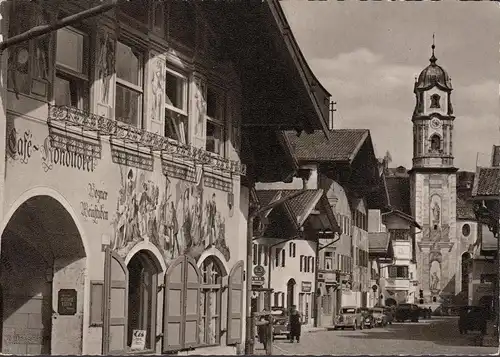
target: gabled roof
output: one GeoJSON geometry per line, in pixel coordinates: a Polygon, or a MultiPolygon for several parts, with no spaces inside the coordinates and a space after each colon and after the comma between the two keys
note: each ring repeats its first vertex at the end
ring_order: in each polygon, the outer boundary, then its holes
{"type": "MultiPolygon", "coordinates": [[[[283,202],[283,204],[277,207],[283,207],[288,217],[298,228],[301,227],[309,215],[315,207],[323,194],[323,190],[319,189],[315,190],[280,190],[274,189],[272,190],[257,190],[257,194],[259,198],[259,203],[263,206],[270,204],[272,202],[298,192],[303,191],[301,194],[283,202]]],[[[273,208],[266,213],[267,217],[276,208],[273,208]]]]}
{"type": "Polygon", "coordinates": [[[285,134],[288,139],[291,148],[298,161],[332,161],[352,163],[353,160],[365,141],[366,141],[370,135],[369,129],[336,129],[325,132],[317,130],[310,134],[304,134],[299,137],[294,131],[286,131],[285,134]]]}
{"type": "Polygon", "coordinates": [[[410,192],[410,180],[409,176],[390,176],[385,178],[386,182],[389,199],[389,206],[392,210],[396,210],[402,212],[407,215],[411,216],[411,206],[410,201],[411,197],[410,192]]]}
{"type": "Polygon", "coordinates": [[[476,173],[474,181],[472,193],[472,197],[478,197],[476,196],[484,197],[491,196],[493,197],[500,196],[500,167],[478,167],[476,173]]]}
{"type": "Polygon", "coordinates": [[[399,210],[393,209],[390,210],[390,211],[382,213],[382,216],[387,215],[396,215],[401,218],[409,222],[410,222],[410,224],[420,229],[421,229],[421,226],[416,221],[413,216],[407,214],[399,210]]]}

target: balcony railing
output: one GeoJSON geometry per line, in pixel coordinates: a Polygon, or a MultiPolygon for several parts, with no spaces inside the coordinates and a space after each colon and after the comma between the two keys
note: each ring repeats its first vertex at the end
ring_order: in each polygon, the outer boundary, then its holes
{"type": "Polygon", "coordinates": [[[179,157],[197,164],[201,164],[221,171],[244,176],[246,173],[246,166],[238,161],[228,159],[211,154],[201,148],[197,148],[171,139],[128,124],[91,113],[73,107],[65,106],[57,106],[49,105],[48,122],[50,128],[51,122],[59,122],[69,129],[73,128],[82,131],[96,132],[101,135],[109,136],[113,139],[115,139],[154,151],[159,151],[173,157],[179,157]]]}

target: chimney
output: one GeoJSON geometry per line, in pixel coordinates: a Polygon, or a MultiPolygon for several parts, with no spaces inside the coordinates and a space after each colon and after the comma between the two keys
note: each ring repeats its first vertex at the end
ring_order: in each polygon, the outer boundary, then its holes
{"type": "Polygon", "coordinates": [[[334,119],[333,115],[336,110],[335,108],[336,102],[331,101],[330,103],[329,114],[328,124],[328,128],[331,132],[334,128],[334,119]]]}

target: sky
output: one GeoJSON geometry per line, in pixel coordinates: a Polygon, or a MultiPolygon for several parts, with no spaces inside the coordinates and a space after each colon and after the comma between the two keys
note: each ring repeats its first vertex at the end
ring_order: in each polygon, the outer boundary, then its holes
{"type": "Polygon", "coordinates": [[[480,165],[488,165],[492,146],[500,143],[500,98],[499,94],[500,68],[500,4],[488,1],[479,2],[448,0],[436,2],[425,1],[413,2],[393,1],[324,1],[282,0],[281,3],[293,33],[310,67],[323,86],[331,93],[333,101],[337,102],[334,118],[336,128],[365,128],[370,129],[377,157],[383,157],[387,149],[391,153],[393,166],[411,167],[413,131],[411,117],[415,104],[413,89],[415,78],[429,63],[433,32],[435,37],[437,64],[442,66],[452,78],[452,101],[455,117],[453,138],[454,164],[461,170],[475,171],[478,156],[480,165]]]}

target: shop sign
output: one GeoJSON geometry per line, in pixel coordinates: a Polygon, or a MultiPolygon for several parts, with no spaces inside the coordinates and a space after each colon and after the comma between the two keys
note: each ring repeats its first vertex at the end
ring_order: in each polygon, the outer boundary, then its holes
{"type": "Polygon", "coordinates": [[[81,215],[85,218],[91,219],[94,224],[97,224],[99,220],[103,220],[107,221],[109,218],[109,212],[105,208],[104,204],[100,203],[103,201],[106,201],[108,196],[108,192],[98,188],[94,183],[88,183],[88,193],[89,201],[80,201],[81,211],[81,215]]]}
{"type": "Polygon", "coordinates": [[[325,282],[335,282],[336,280],[335,274],[333,273],[324,273],[323,276],[325,282]]]}
{"type": "Polygon", "coordinates": [[[74,289],[60,289],[58,293],[58,315],[75,315],[77,311],[77,291],[74,289]]]}
{"type": "Polygon", "coordinates": [[[131,348],[131,350],[143,350],[145,349],[146,337],[146,330],[133,330],[131,348]]]}
{"type": "Polygon", "coordinates": [[[312,290],[312,283],[307,281],[303,281],[301,284],[301,288],[302,292],[306,292],[305,293],[313,291],[312,290]]]}
{"type": "Polygon", "coordinates": [[[261,276],[261,277],[256,276],[252,276],[252,284],[257,285],[264,285],[265,278],[261,276]]]}
{"type": "Polygon", "coordinates": [[[255,267],[253,273],[254,271],[254,275],[258,277],[261,277],[265,275],[265,270],[263,266],[259,265],[255,267]]]}

